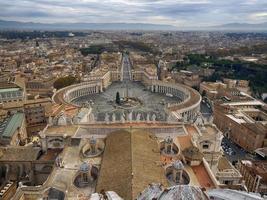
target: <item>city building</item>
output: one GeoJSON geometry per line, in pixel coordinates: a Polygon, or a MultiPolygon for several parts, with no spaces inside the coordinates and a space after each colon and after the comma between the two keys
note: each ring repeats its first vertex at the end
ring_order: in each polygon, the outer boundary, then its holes
{"type": "Polygon", "coordinates": [[[225,89],[227,88],[226,84],[219,82],[214,82],[216,83],[210,82],[202,82],[201,84],[200,82],[200,87],[199,91],[202,96],[205,96],[211,100],[218,98],[218,94],[220,90],[225,89]]]}
{"type": "Polygon", "coordinates": [[[256,161],[244,160],[240,160],[240,161],[237,166],[238,169],[242,175],[245,182],[246,187],[249,192],[259,193],[262,195],[266,195],[267,193],[267,162],[265,161],[256,161]]]}
{"type": "Polygon", "coordinates": [[[201,79],[199,75],[199,74],[194,73],[190,71],[182,70],[178,71],[180,72],[175,72],[171,74],[173,79],[177,82],[180,83],[184,84],[190,87],[198,88],[200,87],[201,79]]]}
{"type": "Polygon", "coordinates": [[[20,145],[24,143],[26,138],[27,138],[27,133],[26,128],[25,117],[24,113],[22,113],[18,112],[18,113],[11,114],[7,114],[5,118],[3,118],[0,122],[0,144],[4,146],[13,145],[15,146],[20,145]]]}
{"type": "Polygon", "coordinates": [[[225,136],[229,138],[241,147],[248,151],[253,152],[259,148],[266,147],[266,143],[267,131],[266,122],[267,116],[264,112],[257,109],[253,108],[253,102],[249,103],[247,102],[241,103],[233,103],[233,105],[214,105],[214,122],[217,126],[224,134],[225,136]]]}
{"type": "Polygon", "coordinates": [[[0,103],[4,103],[15,102],[24,101],[25,97],[25,93],[23,89],[16,85],[12,83],[0,83],[0,103]]]}
{"type": "MultiPolygon", "coordinates": [[[[49,152],[47,154],[43,155],[40,148],[30,145],[26,146],[18,146],[0,147],[0,167],[3,174],[1,177],[1,188],[4,188],[6,184],[12,182],[16,184],[16,188],[19,185],[35,186],[42,185],[47,179],[50,174],[53,167],[55,158],[57,155],[57,151],[49,152]]],[[[15,194],[13,192],[12,196],[15,194]]]]}
{"type": "Polygon", "coordinates": [[[27,126],[27,130],[28,136],[37,135],[39,131],[43,130],[47,124],[48,123],[48,119],[51,114],[52,110],[52,103],[51,99],[47,98],[43,98],[45,99],[39,99],[27,100],[24,104],[24,110],[26,121],[27,126]]]}
{"type": "MultiPolygon", "coordinates": [[[[0,104],[0,198],[6,200],[58,199],[99,200],[132,200],[213,199],[222,199],[237,200],[242,199],[261,200],[266,192],[266,161],[242,160],[235,165],[236,159],[230,159],[224,145],[226,139],[248,151],[266,158],[267,138],[266,128],[267,122],[266,105],[249,95],[251,80],[223,79],[223,82],[200,82],[204,79],[209,81],[218,75],[218,66],[210,62],[204,62],[193,64],[189,57],[194,54],[204,60],[214,60],[208,53],[223,51],[221,59],[229,59],[234,62],[239,56],[223,56],[234,49],[244,46],[250,47],[265,42],[262,36],[240,35],[236,37],[230,33],[200,32],[89,31],[85,33],[75,32],[67,33],[67,37],[45,37],[50,32],[42,32],[41,38],[22,40],[18,39],[10,40],[1,39],[0,60],[0,104]],[[71,76],[79,79],[78,83],[56,90],[53,85],[56,79],[71,76]],[[84,36],[75,37],[80,34],[84,36]]],[[[265,55],[255,55],[258,63],[266,63],[265,55]]],[[[258,158],[241,150],[244,156],[253,159],[258,158]]],[[[236,158],[241,158],[237,152],[236,158]]]]}

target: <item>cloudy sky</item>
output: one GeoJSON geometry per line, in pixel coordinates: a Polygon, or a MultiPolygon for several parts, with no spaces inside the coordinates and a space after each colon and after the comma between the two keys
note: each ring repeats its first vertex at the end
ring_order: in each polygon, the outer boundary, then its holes
{"type": "Polygon", "coordinates": [[[107,23],[116,22],[143,23],[166,24],[177,26],[197,26],[216,25],[235,22],[246,23],[259,23],[267,21],[267,0],[0,0],[0,19],[5,20],[10,20],[52,23],[57,22],[86,22],[107,23]]]}

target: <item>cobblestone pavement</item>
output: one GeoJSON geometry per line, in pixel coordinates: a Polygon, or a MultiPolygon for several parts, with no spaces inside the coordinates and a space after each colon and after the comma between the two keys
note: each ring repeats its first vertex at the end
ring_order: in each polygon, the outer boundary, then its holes
{"type": "MultiPolygon", "coordinates": [[[[141,101],[141,105],[140,105],[131,109],[134,111],[133,115],[139,113],[142,115],[141,118],[146,116],[147,113],[154,114],[156,115],[156,121],[165,121],[166,119],[165,106],[169,103],[173,103],[182,101],[176,97],[170,97],[163,94],[155,93],[151,93],[153,92],[147,90],[140,82],[134,82],[130,81],[126,84],[128,84],[128,96],[131,97],[137,98],[141,101]]],[[[126,93],[126,85],[122,82],[113,82],[103,93],[90,95],[86,96],[76,99],[73,103],[81,105],[86,102],[93,102],[92,106],[93,112],[96,116],[98,121],[104,121],[105,113],[109,113],[110,114],[115,113],[118,119],[119,114],[125,112],[129,112],[124,109],[120,108],[114,106],[114,102],[116,97],[116,93],[119,92],[121,97],[125,97],[126,93]]]]}

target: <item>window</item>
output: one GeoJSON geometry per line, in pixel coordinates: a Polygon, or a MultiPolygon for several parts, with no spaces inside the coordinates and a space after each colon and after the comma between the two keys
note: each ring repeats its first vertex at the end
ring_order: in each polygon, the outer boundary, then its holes
{"type": "Polygon", "coordinates": [[[222,182],[227,185],[232,185],[233,183],[233,181],[226,180],[222,182]]]}
{"type": "Polygon", "coordinates": [[[204,140],[206,141],[201,142],[202,148],[205,149],[209,149],[210,147],[210,142],[208,140],[204,140]]]}

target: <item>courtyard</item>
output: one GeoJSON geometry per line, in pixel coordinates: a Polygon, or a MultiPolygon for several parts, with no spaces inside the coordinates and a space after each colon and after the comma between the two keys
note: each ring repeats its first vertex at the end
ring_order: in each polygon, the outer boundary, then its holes
{"type": "Polygon", "coordinates": [[[113,112],[115,114],[116,120],[119,120],[119,116],[128,113],[132,112],[133,119],[136,119],[138,114],[140,119],[141,120],[145,120],[148,113],[150,116],[155,115],[157,121],[166,121],[167,117],[165,110],[166,106],[170,103],[178,103],[182,100],[174,96],[157,93],[154,93],[147,89],[143,84],[139,82],[127,81],[117,81],[119,82],[114,82],[102,93],[97,94],[93,94],[85,96],[75,99],[72,103],[79,105],[90,104],[92,108],[92,112],[96,118],[97,121],[104,121],[107,114],[110,120],[111,120],[113,112]],[[125,98],[128,97],[138,99],[141,103],[137,105],[132,107],[126,108],[116,105],[115,101],[117,92],[119,92],[121,98],[125,98]]]}

